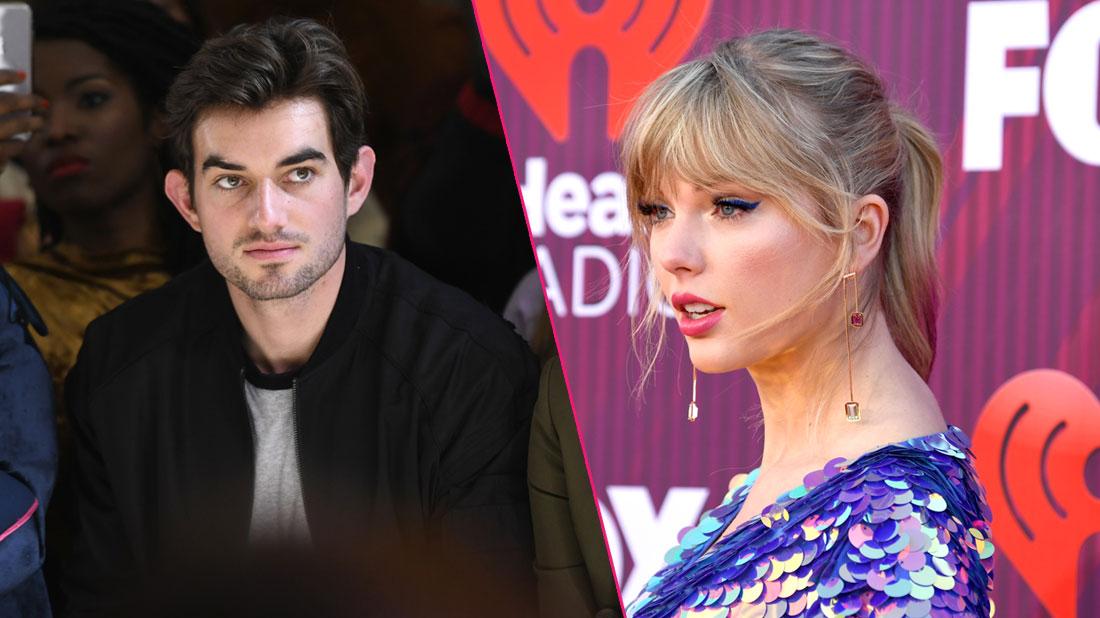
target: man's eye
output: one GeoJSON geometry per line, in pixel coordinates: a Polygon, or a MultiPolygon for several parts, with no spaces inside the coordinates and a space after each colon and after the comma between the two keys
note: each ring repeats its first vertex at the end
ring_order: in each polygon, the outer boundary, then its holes
{"type": "Polygon", "coordinates": [[[215,184],[218,187],[225,190],[232,190],[238,188],[243,184],[243,180],[237,176],[223,176],[216,180],[215,184]]]}
{"type": "Polygon", "coordinates": [[[291,171],[289,178],[291,182],[300,183],[308,182],[313,179],[315,172],[309,168],[298,168],[291,171]]]}

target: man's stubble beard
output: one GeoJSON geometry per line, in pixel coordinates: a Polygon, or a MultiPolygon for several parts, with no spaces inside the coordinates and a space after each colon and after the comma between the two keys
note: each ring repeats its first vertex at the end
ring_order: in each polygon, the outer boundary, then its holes
{"type": "MultiPolygon", "coordinates": [[[[333,267],[343,250],[346,233],[346,220],[343,225],[331,235],[327,235],[317,247],[316,257],[300,267],[288,276],[281,276],[280,272],[288,268],[286,264],[263,266],[265,274],[260,280],[250,279],[239,265],[233,261],[232,256],[219,256],[216,260],[212,257],[215,267],[227,281],[254,301],[269,301],[293,298],[307,291],[319,279],[333,267]]],[[[269,237],[261,237],[266,241],[290,240],[302,242],[307,247],[309,238],[303,235],[286,236],[277,234],[269,237]]],[[[246,239],[237,240],[236,246],[257,237],[253,236],[246,239]]]]}

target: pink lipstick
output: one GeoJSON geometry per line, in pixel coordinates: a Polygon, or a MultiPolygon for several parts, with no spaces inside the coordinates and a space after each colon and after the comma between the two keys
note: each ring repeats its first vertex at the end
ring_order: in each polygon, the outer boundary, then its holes
{"type": "Polygon", "coordinates": [[[677,313],[677,321],[682,334],[688,337],[700,337],[717,325],[724,313],[725,308],[703,298],[687,293],[676,293],[671,296],[670,301],[677,313]]]}

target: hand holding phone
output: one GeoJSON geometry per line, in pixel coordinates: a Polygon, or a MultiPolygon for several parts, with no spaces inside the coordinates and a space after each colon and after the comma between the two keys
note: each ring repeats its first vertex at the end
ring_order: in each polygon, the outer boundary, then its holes
{"type": "Polygon", "coordinates": [[[2,3],[0,7],[0,167],[22,150],[23,145],[33,132],[43,127],[44,119],[34,112],[45,109],[44,100],[32,96],[30,82],[32,33],[30,7],[24,4],[14,4],[2,3]]]}
{"type": "MultiPolygon", "coordinates": [[[[0,171],[14,157],[20,154],[30,134],[44,127],[44,120],[41,114],[35,112],[45,109],[45,99],[41,99],[31,94],[22,94],[0,90],[0,171]]],[[[17,85],[26,81],[26,75],[14,70],[0,69],[0,86],[12,84],[17,85]]]]}

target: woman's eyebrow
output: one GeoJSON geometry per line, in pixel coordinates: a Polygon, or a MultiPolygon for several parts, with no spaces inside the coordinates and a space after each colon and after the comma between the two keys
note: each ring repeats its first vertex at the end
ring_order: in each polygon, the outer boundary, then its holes
{"type": "Polygon", "coordinates": [[[65,91],[70,91],[74,89],[85,82],[96,79],[102,79],[106,80],[108,79],[106,75],[97,73],[88,74],[82,75],[71,78],[65,82],[64,87],[65,91]]]}

